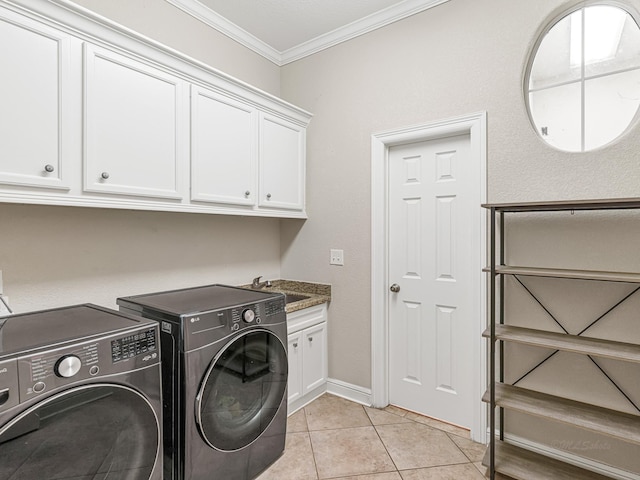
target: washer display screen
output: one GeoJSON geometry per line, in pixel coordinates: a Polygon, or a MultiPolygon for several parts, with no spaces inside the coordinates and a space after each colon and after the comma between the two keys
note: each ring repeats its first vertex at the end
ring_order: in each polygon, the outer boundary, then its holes
{"type": "Polygon", "coordinates": [[[209,367],[196,398],[196,418],[200,432],[206,442],[214,448],[225,451],[238,450],[252,443],[269,425],[275,416],[286,392],[288,367],[285,348],[275,335],[267,331],[253,330],[252,332],[238,337],[224,348],[209,367]]]}
{"type": "Polygon", "coordinates": [[[56,479],[88,479],[115,478],[123,480],[149,480],[158,457],[159,447],[159,431],[158,420],[150,404],[138,393],[132,389],[116,385],[101,384],[74,388],[49,398],[33,406],[0,428],[0,479],[31,480],[39,478],[56,479]]]}

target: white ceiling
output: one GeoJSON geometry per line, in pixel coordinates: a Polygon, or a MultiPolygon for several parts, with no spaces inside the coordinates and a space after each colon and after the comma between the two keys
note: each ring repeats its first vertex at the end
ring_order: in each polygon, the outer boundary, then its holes
{"type": "Polygon", "coordinates": [[[285,64],[432,7],[449,0],[166,0],[279,65],[285,64]]]}

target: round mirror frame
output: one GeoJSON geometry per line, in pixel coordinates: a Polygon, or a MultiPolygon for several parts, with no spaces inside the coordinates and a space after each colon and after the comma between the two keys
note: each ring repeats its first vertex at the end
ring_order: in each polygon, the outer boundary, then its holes
{"type": "MultiPolygon", "coordinates": [[[[532,90],[531,86],[533,67],[541,47],[548,35],[556,26],[576,12],[595,6],[612,7],[618,8],[632,19],[640,33],[640,16],[632,6],[613,0],[588,0],[582,1],[554,16],[546,22],[544,27],[537,36],[536,40],[529,52],[524,74],[523,89],[523,95],[530,122],[538,137],[548,146],[557,150],[568,152],[586,152],[604,148],[622,137],[637,124],[640,118],[640,98],[634,114],[624,128],[620,129],[615,136],[609,140],[593,147],[586,147],[585,136],[585,95],[584,91],[585,73],[584,58],[581,58],[580,86],[581,90],[580,117],[580,149],[561,148],[545,138],[546,128],[536,124],[531,105],[531,94],[532,90]]],[[[618,72],[612,71],[601,75],[604,77],[617,74],[618,72]]],[[[640,96],[640,85],[637,92],[640,96]]]]}

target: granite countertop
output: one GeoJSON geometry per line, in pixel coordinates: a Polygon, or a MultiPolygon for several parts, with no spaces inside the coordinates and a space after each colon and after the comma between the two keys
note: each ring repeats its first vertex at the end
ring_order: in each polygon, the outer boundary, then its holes
{"type": "MultiPolygon", "coordinates": [[[[285,307],[286,312],[289,313],[331,301],[331,285],[291,280],[271,280],[271,287],[264,286],[260,290],[277,292],[286,294],[303,295],[309,298],[307,298],[289,303],[285,307]]],[[[241,285],[242,288],[251,288],[250,284],[246,285],[241,285]]]]}

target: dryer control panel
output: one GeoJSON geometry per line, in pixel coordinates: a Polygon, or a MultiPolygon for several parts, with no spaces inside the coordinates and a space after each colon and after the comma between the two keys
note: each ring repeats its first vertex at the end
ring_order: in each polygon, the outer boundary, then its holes
{"type": "Polygon", "coordinates": [[[185,351],[186,351],[219,341],[243,329],[264,325],[271,325],[286,322],[285,303],[284,296],[279,296],[265,301],[240,305],[225,309],[183,316],[183,328],[185,351]]]}
{"type": "MultiPolygon", "coordinates": [[[[17,357],[19,393],[19,403],[27,401],[40,395],[77,382],[112,374],[134,370],[156,364],[160,361],[157,325],[151,326],[147,325],[144,329],[137,329],[75,344],[59,348],[54,348],[17,357]]],[[[14,400],[18,396],[14,392],[14,400]]]]}

